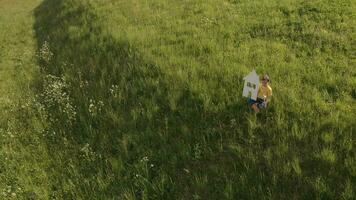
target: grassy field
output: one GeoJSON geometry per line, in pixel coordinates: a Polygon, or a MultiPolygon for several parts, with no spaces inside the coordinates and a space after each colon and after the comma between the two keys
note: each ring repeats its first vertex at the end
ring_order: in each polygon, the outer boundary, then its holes
{"type": "Polygon", "coordinates": [[[356,127],[356,56],[355,52],[356,3],[351,0],[295,0],[257,0],[184,0],[180,1],[114,0],[101,1],[71,0],[17,1],[0,0],[0,56],[1,83],[0,88],[1,111],[0,188],[5,198],[36,199],[276,199],[355,199],[356,171],[355,133],[356,127]],[[274,95],[269,109],[256,115],[250,111],[245,98],[241,97],[244,76],[254,68],[260,73],[270,74],[274,95]]]}
{"type": "Polygon", "coordinates": [[[26,1],[14,0],[0,0],[0,199],[46,199],[50,192],[48,186],[50,186],[46,171],[49,160],[47,153],[47,147],[42,135],[45,121],[41,119],[41,110],[39,105],[36,101],[35,95],[31,90],[33,86],[35,78],[39,75],[39,69],[35,55],[36,49],[36,42],[33,27],[34,21],[33,10],[40,4],[39,0],[26,1]]]}

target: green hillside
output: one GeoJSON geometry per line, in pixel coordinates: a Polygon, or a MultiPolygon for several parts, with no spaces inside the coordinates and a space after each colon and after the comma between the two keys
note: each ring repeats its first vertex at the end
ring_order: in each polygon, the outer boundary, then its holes
{"type": "MultiPolygon", "coordinates": [[[[356,171],[355,131],[356,127],[356,56],[355,51],[356,3],[351,0],[260,0],[256,1],[240,0],[158,0],[154,1],[140,0],[46,0],[35,3],[13,3],[14,13],[10,12],[8,0],[0,0],[5,9],[0,15],[0,28],[10,26],[11,16],[15,13],[30,12],[34,8],[33,22],[27,15],[13,21],[26,32],[15,33],[14,40],[26,35],[27,41],[37,42],[37,51],[31,49],[27,58],[29,69],[18,69],[8,53],[33,45],[22,41],[12,47],[0,45],[0,56],[6,60],[0,63],[0,70],[9,69],[13,73],[20,70],[18,80],[0,80],[0,99],[11,98],[20,103],[6,106],[8,111],[0,115],[13,120],[0,120],[0,136],[5,139],[0,149],[0,190],[6,198],[35,199],[269,199],[355,199],[356,171]],[[253,68],[260,74],[269,73],[273,95],[270,108],[256,115],[248,107],[246,98],[242,97],[243,79],[253,68]],[[19,139],[8,139],[9,125],[18,127],[11,132],[28,132],[19,139]],[[18,86],[10,98],[5,92],[11,83],[18,86]],[[8,188],[23,187],[14,198],[8,188]],[[2,156],[12,154],[12,162],[7,162],[2,156]],[[31,153],[17,150],[30,148],[31,153]],[[32,27],[35,39],[30,40],[32,27]],[[34,147],[29,147],[34,139],[34,147]],[[26,126],[21,124],[24,118],[26,126]]],[[[10,37],[0,30],[0,41],[10,42],[10,37]]]]}

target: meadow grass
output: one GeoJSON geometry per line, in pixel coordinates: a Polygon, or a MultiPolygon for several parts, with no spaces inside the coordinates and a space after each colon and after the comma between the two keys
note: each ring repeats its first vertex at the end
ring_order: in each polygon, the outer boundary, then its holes
{"type": "Polygon", "coordinates": [[[277,1],[273,0],[248,1],[244,0],[185,0],[181,1],[113,0],[46,0],[36,9],[34,26],[38,47],[38,62],[41,72],[33,81],[37,109],[42,122],[41,129],[44,136],[39,143],[46,147],[43,172],[48,177],[44,193],[30,193],[37,198],[44,197],[58,199],[353,199],[355,195],[355,131],[356,125],[355,14],[355,3],[350,0],[277,1]],[[271,105],[267,110],[257,115],[250,111],[245,98],[241,97],[244,76],[254,68],[260,73],[269,73],[274,94],[271,105]]]}
{"type": "Polygon", "coordinates": [[[41,106],[37,102],[35,95],[31,89],[34,85],[34,81],[39,74],[39,70],[35,56],[36,48],[36,44],[33,27],[34,19],[34,8],[38,6],[40,2],[39,0],[28,1],[10,0],[0,0],[0,199],[46,199],[49,195],[49,188],[50,184],[46,172],[48,164],[50,160],[47,155],[47,147],[42,135],[44,126],[41,111],[41,106]]]}
{"type": "Polygon", "coordinates": [[[70,95],[71,106],[76,110],[74,122],[65,112],[60,112],[66,103],[50,107],[54,123],[51,127],[86,151],[89,160],[84,165],[79,153],[71,150],[61,159],[78,158],[74,163],[75,170],[67,180],[58,175],[58,181],[69,189],[62,194],[85,198],[92,192],[100,198],[117,196],[129,199],[258,199],[353,198],[354,170],[355,89],[355,79],[353,42],[355,18],[351,12],[355,5],[350,1],[189,1],[132,1],[46,1],[37,11],[37,35],[40,47],[46,41],[53,56],[48,62],[42,60],[43,72],[59,77],[67,87],[62,90],[70,95]],[[273,103],[268,111],[256,116],[248,111],[246,100],[241,97],[242,77],[254,67],[260,73],[268,72],[272,78],[271,84],[274,89],[273,103]],[[75,184],[66,183],[72,179],[79,181],[75,184]]]}

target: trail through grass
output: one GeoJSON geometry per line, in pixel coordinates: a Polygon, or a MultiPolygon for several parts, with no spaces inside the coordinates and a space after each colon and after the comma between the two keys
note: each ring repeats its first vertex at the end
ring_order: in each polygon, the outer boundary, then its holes
{"type": "Polygon", "coordinates": [[[39,5],[40,0],[0,0],[0,199],[45,199],[47,195],[47,188],[48,186],[45,163],[49,161],[46,152],[46,148],[41,141],[42,123],[35,105],[34,95],[31,91],[33,80],[38,71],[35,54],[36,50],[36,42],[34,36],[33,25],[34,21],[33,12],[35,7],[39,5]]]}

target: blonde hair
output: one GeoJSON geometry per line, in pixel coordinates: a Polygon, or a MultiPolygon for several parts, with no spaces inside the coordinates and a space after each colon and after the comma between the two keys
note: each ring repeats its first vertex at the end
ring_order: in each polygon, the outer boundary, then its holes
{"type": "Polygon", "coordinates": [[[269,76],[267,75],[269,74],[265,74],[262,76],[262,80],[265,79],[269,82],[270,80],[269,76]]]}

